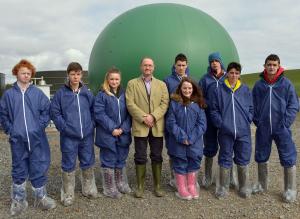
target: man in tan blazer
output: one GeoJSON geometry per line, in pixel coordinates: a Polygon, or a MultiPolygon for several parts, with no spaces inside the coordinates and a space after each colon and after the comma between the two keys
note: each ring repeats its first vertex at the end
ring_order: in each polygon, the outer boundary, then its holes
{"type": "Polygon", "coordinates": [[[149,141],[150,149],[150,156],[151,160],[154,185],[154,192],[157,197],[162,197],[164,194],[161,188],[160,183],[162,163],[163,136],[164,132],[164,115],[168,109],[169,99],[168,91],[165,83],[153,77],[154,63],[152,59],[148,57],[146,57],[141,60],[140,69],[142,74],[140,77],[130,80],[128,83],[126,91],[126,102],[128,110],[132,117],[132,133],[134,137],[135,149],[135,153],[134,158],[136,166],[137,188],[135,195],[138,198],[142,198],[144,193],[144,186],[147,158],[147,146],[149,141]]]}

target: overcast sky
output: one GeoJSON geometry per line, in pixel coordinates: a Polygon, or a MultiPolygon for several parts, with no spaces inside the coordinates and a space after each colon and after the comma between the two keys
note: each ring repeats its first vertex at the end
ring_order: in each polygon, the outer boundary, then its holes
{"type": "Polygon", "coordinates": [[[11,0],[0,0],[0,72],[11,75],[11,68],[22,58],[29,59],[40,70],[64,70],[70,61],[79,61],[86,70],[91,50],[96,39],[106,25],[119,15],[128,10],[145,4],[166,2],[183,4],[197,8],[212,16],[228,31],[236,46],[245,72],[254,72],[261,71],[265,57],[271,53],[279,54],[283,66],[289,69],[300,68],[300,12],[300,2],[296,0],[254,0],[250,1],[242,0],[181,0],[175,1],[137,0],[11,0]]]}

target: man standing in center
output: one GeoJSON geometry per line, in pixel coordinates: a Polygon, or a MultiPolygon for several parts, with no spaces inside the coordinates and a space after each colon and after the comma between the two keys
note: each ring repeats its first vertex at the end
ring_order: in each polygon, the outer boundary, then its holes
{"type": "Polygon", "coordinates": [[[132,133],[134,137],[135,151],[134,159],[136,167],[137,187],[135,194],[136,198],[142,198],[144,194],[144,187],[147,158],[147,146],[149,141],[150,149],[150,157],[152,165],[152,169],[154,185],[154,192],[157,197],[161,197],[164,196],[160,183],[163,157],[162,159],[163,140],[164,128],[164,116],[168,108],[169,100],[168,90],[165,83],[153,77],[154,67],[154,63],[152,59],[148,57],[144,57],[140,63],[140,69],[142,74],[140,77],[130,80],[128,83],[126,91],[126,102],[128,110],[132,117],[132,133]]]}

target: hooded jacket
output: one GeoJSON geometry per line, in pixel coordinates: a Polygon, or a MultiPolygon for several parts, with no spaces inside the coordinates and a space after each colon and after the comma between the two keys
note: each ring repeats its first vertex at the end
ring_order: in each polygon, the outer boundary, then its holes
{"type": "Polygon", "coordinates": [[[89,91],[85,85],[82,85],[77,93],[73,92],[71,88],[67,85],[63,85],[55,94],[51,102],[51,107],[50,114],[53,121],[56,127],[60,132],[62,136],[72,137],[73,138],[82,139],[94,133],[94,116],[93,110],[94,98],[93,94],[89,91]]]}
{"type": "Polygon", "coordinates": [[[296,115],[299,110],[299,103],[297,95],[294,87],[291,82],[286,78],[282,74],[274,84],[269,84],[263,79],[263,75],[261,74],[262,79],[256,82],[252,92],[253,97],[254,109],[254,116],[253,120],[254,124],[258,127],[269,127],[271,131],[271,135],[275,131],[283,127],[290,128],[296,117],[296,115]]]}
{"type": "Polygon", "coordinates": [[[35,147],[41,143],[45,144],[49,147],[47,139],[45,132],[45,129],[49,123],[50,119],[49,112],[50,102],[46,95],[39,89],[33,85],[29,85],[25,92],[22,92],[16,81],[12,88],[8,89],[4,94],[1,100],[0,105],[0,118],[2,126],[6,134],[10,135],[10,140],[15,143],[19,141],[28,142],[28,151],[34,150],[35,147]]]}
{"type": "Polygon", "coordinates": [[[122,90],[120,90],[120,94],[118,98],[114,95],[110,96],[103,91],[100,91],[97,95],[95,99],[94,109],[96,125],[96,140],[95,144],[100,147],[106,147],[111,148],[115,145],[127,147],[131,144],[131,118],[128,112],[126,107],[125,92],[122,90]],[[113,130],[120,128],[124,131],[118,138],[112,135],[113,130]]]}
{"type": "Polygon", "coordinates": [[[221,86],[223,84],[226,77],[224,76],[227,74],[224,74],[221,78],[217,79],[209,72],[208,72],[200,79],[199,84],[203,92],[207,106],[207,111],[209,111],[211,107],[212,103],[212,99],[213,99],[215,94],[215,90],[221,86]]]}
{"type": "Polygon", "coordinates": [[[211,101],[211,108],[210,115],[213,123],[215,127],[219,128],[220,134],[228,134],[234,136],[234,138],[244,136],[250,134],[250,125],[252,121],[253,117],[253,106],[251,93],[249,89],[246,85],[242,84],[236,89],[233,90],[226,85],[224,82],[219,89],[215,90],[214,97],[211,101]]]}
{"type": "MultiPolygon", "coordinates": [[[[175,68],[173,64],[172,71],[171,75],[167,76],[164,80],[164,81],[166,84],[169,94],[170,96],[173,92],[174,94],[176,90],[181,81],[181,80],[178,76],[175,70],[175,68]]],[[[189,68],[187,67],[186,72],[187,77],[189,74],[189,68]]]]}
{"type": "Polygon", "coordinates": [[[170,144],[168,148],[168,153],[177,157],[186,157],[188,152],[189,157],[193,157],[202,154],[203,148],[203,141],[202,136],[206,130],[206,117],[203,109],[201,109],[197,103],[192,102],[185,106],[183,103],[182,98],[178,95],[173,95],[166,118],[166,125],[167,129],[170,134],[169,140],[170,144]],[[191,145],[183,145],[184,140],[188,140],[191,145]]]}

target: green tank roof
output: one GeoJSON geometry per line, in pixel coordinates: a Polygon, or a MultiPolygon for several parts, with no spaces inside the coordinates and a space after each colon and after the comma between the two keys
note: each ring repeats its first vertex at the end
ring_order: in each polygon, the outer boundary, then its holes
{"type": "Polygon", "coordinates": [[[175,56],[179,53],[184,53],[188,58],[191,76],[197,81],[205,73],[208,65],[208,55],[213,52],[219,51],[221,53],[225,66],[232,61],[239,61],[238,53],[233,41],[225,29],[212,17],[200,10],[184,5],[168,3],[146,5],[132,9],[122,14],[109,23],[99,35],[93,47],[89,62],[89,84],[91,89],[96,92],[102,83],[106,72],[110,67],[114,66],[120,69],[122,73],[122,83],[124,87],[129,80],[140,75],[139,65],[142,57],[147,56],[152,57],[156,65],[154,76],[160,79],[165,78],[171,71],[175,56]]]}

